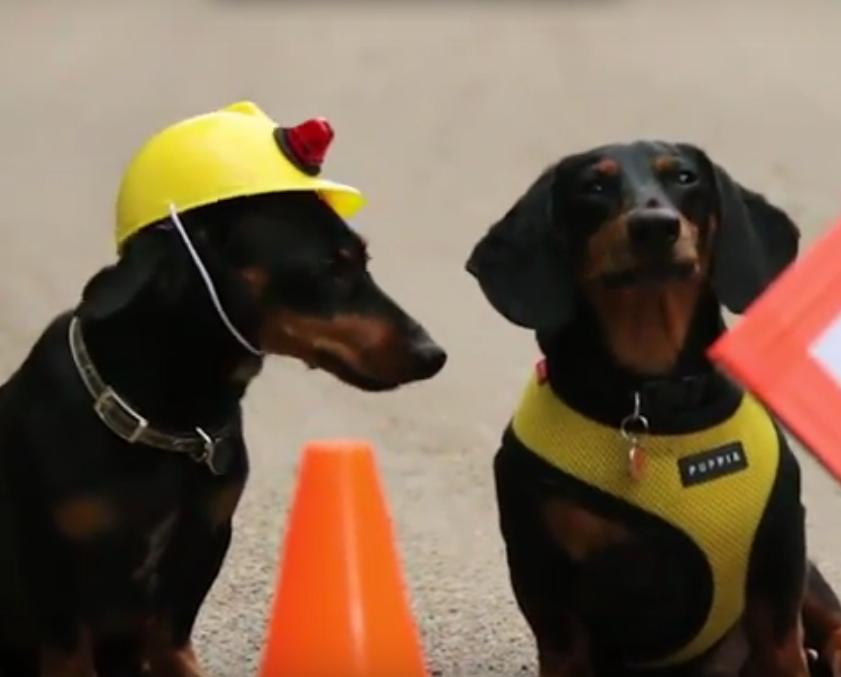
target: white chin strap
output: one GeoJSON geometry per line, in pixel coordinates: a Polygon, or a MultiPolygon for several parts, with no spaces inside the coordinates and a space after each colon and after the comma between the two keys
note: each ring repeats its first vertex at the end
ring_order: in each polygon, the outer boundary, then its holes
{"type": "Polygon", "coordinates": [[[211,278],[201,260],[179,218],[175,205],[170,204],[169,208],[171,220],[197,268],[207,289],[212,302],[221,320],[233,337],[248,351],[257,356],[261,356],[265,353],[257,348],[242,335],[233,324],[226,313],[221,303],[211,278]]]}

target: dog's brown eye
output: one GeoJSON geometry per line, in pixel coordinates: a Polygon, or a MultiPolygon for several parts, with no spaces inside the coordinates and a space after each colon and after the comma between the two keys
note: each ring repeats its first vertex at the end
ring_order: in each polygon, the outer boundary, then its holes
{"type": "Polygon", "coordinates": [[[678,173],[677,178],[678,182],[682,185],[691,185],[697,181],[697,175],[691,171],[687,170],[683,170],[678,173]]]}
{"type": "Polygon", "coordinates": [[[597,195],[602,194],[606,191],[606,186],[604,182],[600,179],[591,179],[583,184],[583,192],[590,195],[597,195]]]}
{"type": "Polygon", "coordinates": [[[352,267],[352,262],[341,256],[337,256],[328,262],[327,266],[329,274],[336,277],[340,277],[348,273],[352,267]]]}
{"type": "Polygon", "coordinates": [[[354,272],[365,268],[368,258],[367,252],[363,250],[342,249],[331,258],[326,261],[327,272],[332,276],[343,278],[353,274],[354,272]]]}

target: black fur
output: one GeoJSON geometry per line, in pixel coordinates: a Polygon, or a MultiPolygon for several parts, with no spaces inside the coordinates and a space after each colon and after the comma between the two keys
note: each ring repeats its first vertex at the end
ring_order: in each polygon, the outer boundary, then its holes
{"type": "MultiPolygon", "coordinates": [[[[641,142],[603,147],[567,157],[545,171],[514,207],[481,238],[468,257],[467,270],[477,279],[490,304],[508,320],[534,331],[547,362],[549,382],[555,393],[584,414],[615,428],[632,410],[634,392],[643,393],[643,410],[654,429],[666,433],[691,430],[723,420],[740,400],[742,392],[720,375],[706,357],[706,350],[724,330],[722,306],[741,313],[797,254],[798,229],[785,212],[736,182],[700,149],[686,144],[641,142]],[[683,218],[698,228],[698,250],[709,252],[710,269],[696,302],[688,332],[674,364],[662,373],[644,373],[619,363],[604,332],[607,325],[585,293],[580,277],[590,241],[603,227],[642,214],[652,221],[683,218]],[[655,170],[656,159],[669,157],[668,169],[655,170]]],[[[544,677],[584,677],[586,671],[566,664],[581,648],[576,639],[584,627],[590,677],[637,677],[644,674],[695,677],[707,675],[704,659],[672,670],[636,672],[627,667],[627,660],[676,648],[691,628],[698,605],[702,605],[704,580],[697,559],[670,527],[662,525],[544,464],[523,448],[509,430],[496,457],[495,472],[500,518],[515,597],[535,636],[544,677]],[[552,495],[570,499],[594,514],[625,526],[648,548],[617,546],[576,565],[552,539],[541,520],[541,507],[552,495]],[[636,586],[650,586],[640,599],[659,599],[657,613],[650,617],[644,608],[627,608],[636,586]]],[[[804,519],[797,462],[783,442],[780,471],[751,555],[748,593],[753,603],[766,604],[775,630],[759,642],[773,645],[796,621],[806,576],[804,519]]],[[[673,281],[668,256],[646,252],[636,269],[605,272],[595,284],[655,290],[673,281]]],[[[835,610],[839,607],[832,590],[811,583],[806,594],[819,608],[835,610]]],[[[836,619],[811,628],[810,640],[822,641],[836,626],[836,619]]]]}

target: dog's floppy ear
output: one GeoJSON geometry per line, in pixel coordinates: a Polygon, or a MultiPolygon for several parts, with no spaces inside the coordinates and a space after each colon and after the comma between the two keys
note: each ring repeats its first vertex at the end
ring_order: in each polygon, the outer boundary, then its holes
{"type": "Polygon", "coordinates": [[[556,329],[570,320],[573,310],[573,290],[570,267],[563,237],[555,218],[553,199],[557,169],[553,167],[544,172],[499,222],[493,225],[474,248],[466,264],[466,270],[477,279],[484,294],[493,307],[507,319],[515,324],[532,329],[556,329]]]}
{"type": "Polygon", "coordinates": [[[742,186],[732,179],[723,168],[711,162],[701,150],[694,149],[706,164],[714,183],[717,199],[717,230],[713,247],[712,276],[713,287],[722,303],[734,313],[742,313],[797,255],[800,233],[792,219],[780,208],[770,203],[761,195],[742,186]]]}
{"type": "Polygon", "coordinates": [[[153,284],[157,275],[163,270],[168,254],[167,234],[158,230],[140,233],[126,243],[122,256],[116,263],[101,270],[90,279],[84,288],[78,314],[83,319],[98,320],[106,318],[118,312],[127,306],[153,284]]]}

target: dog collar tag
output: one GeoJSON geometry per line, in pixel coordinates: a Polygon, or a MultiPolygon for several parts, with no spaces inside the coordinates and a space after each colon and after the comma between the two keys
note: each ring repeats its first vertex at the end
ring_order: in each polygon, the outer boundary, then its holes
{"type": "Polygon", "coordinates": [[[635,443],[630,446],[628,457],[628,471],[630,478],[636,482],[640,481],[645,473],[646,465],[646,454],[644,449],[639,443],[635,443]]]}

